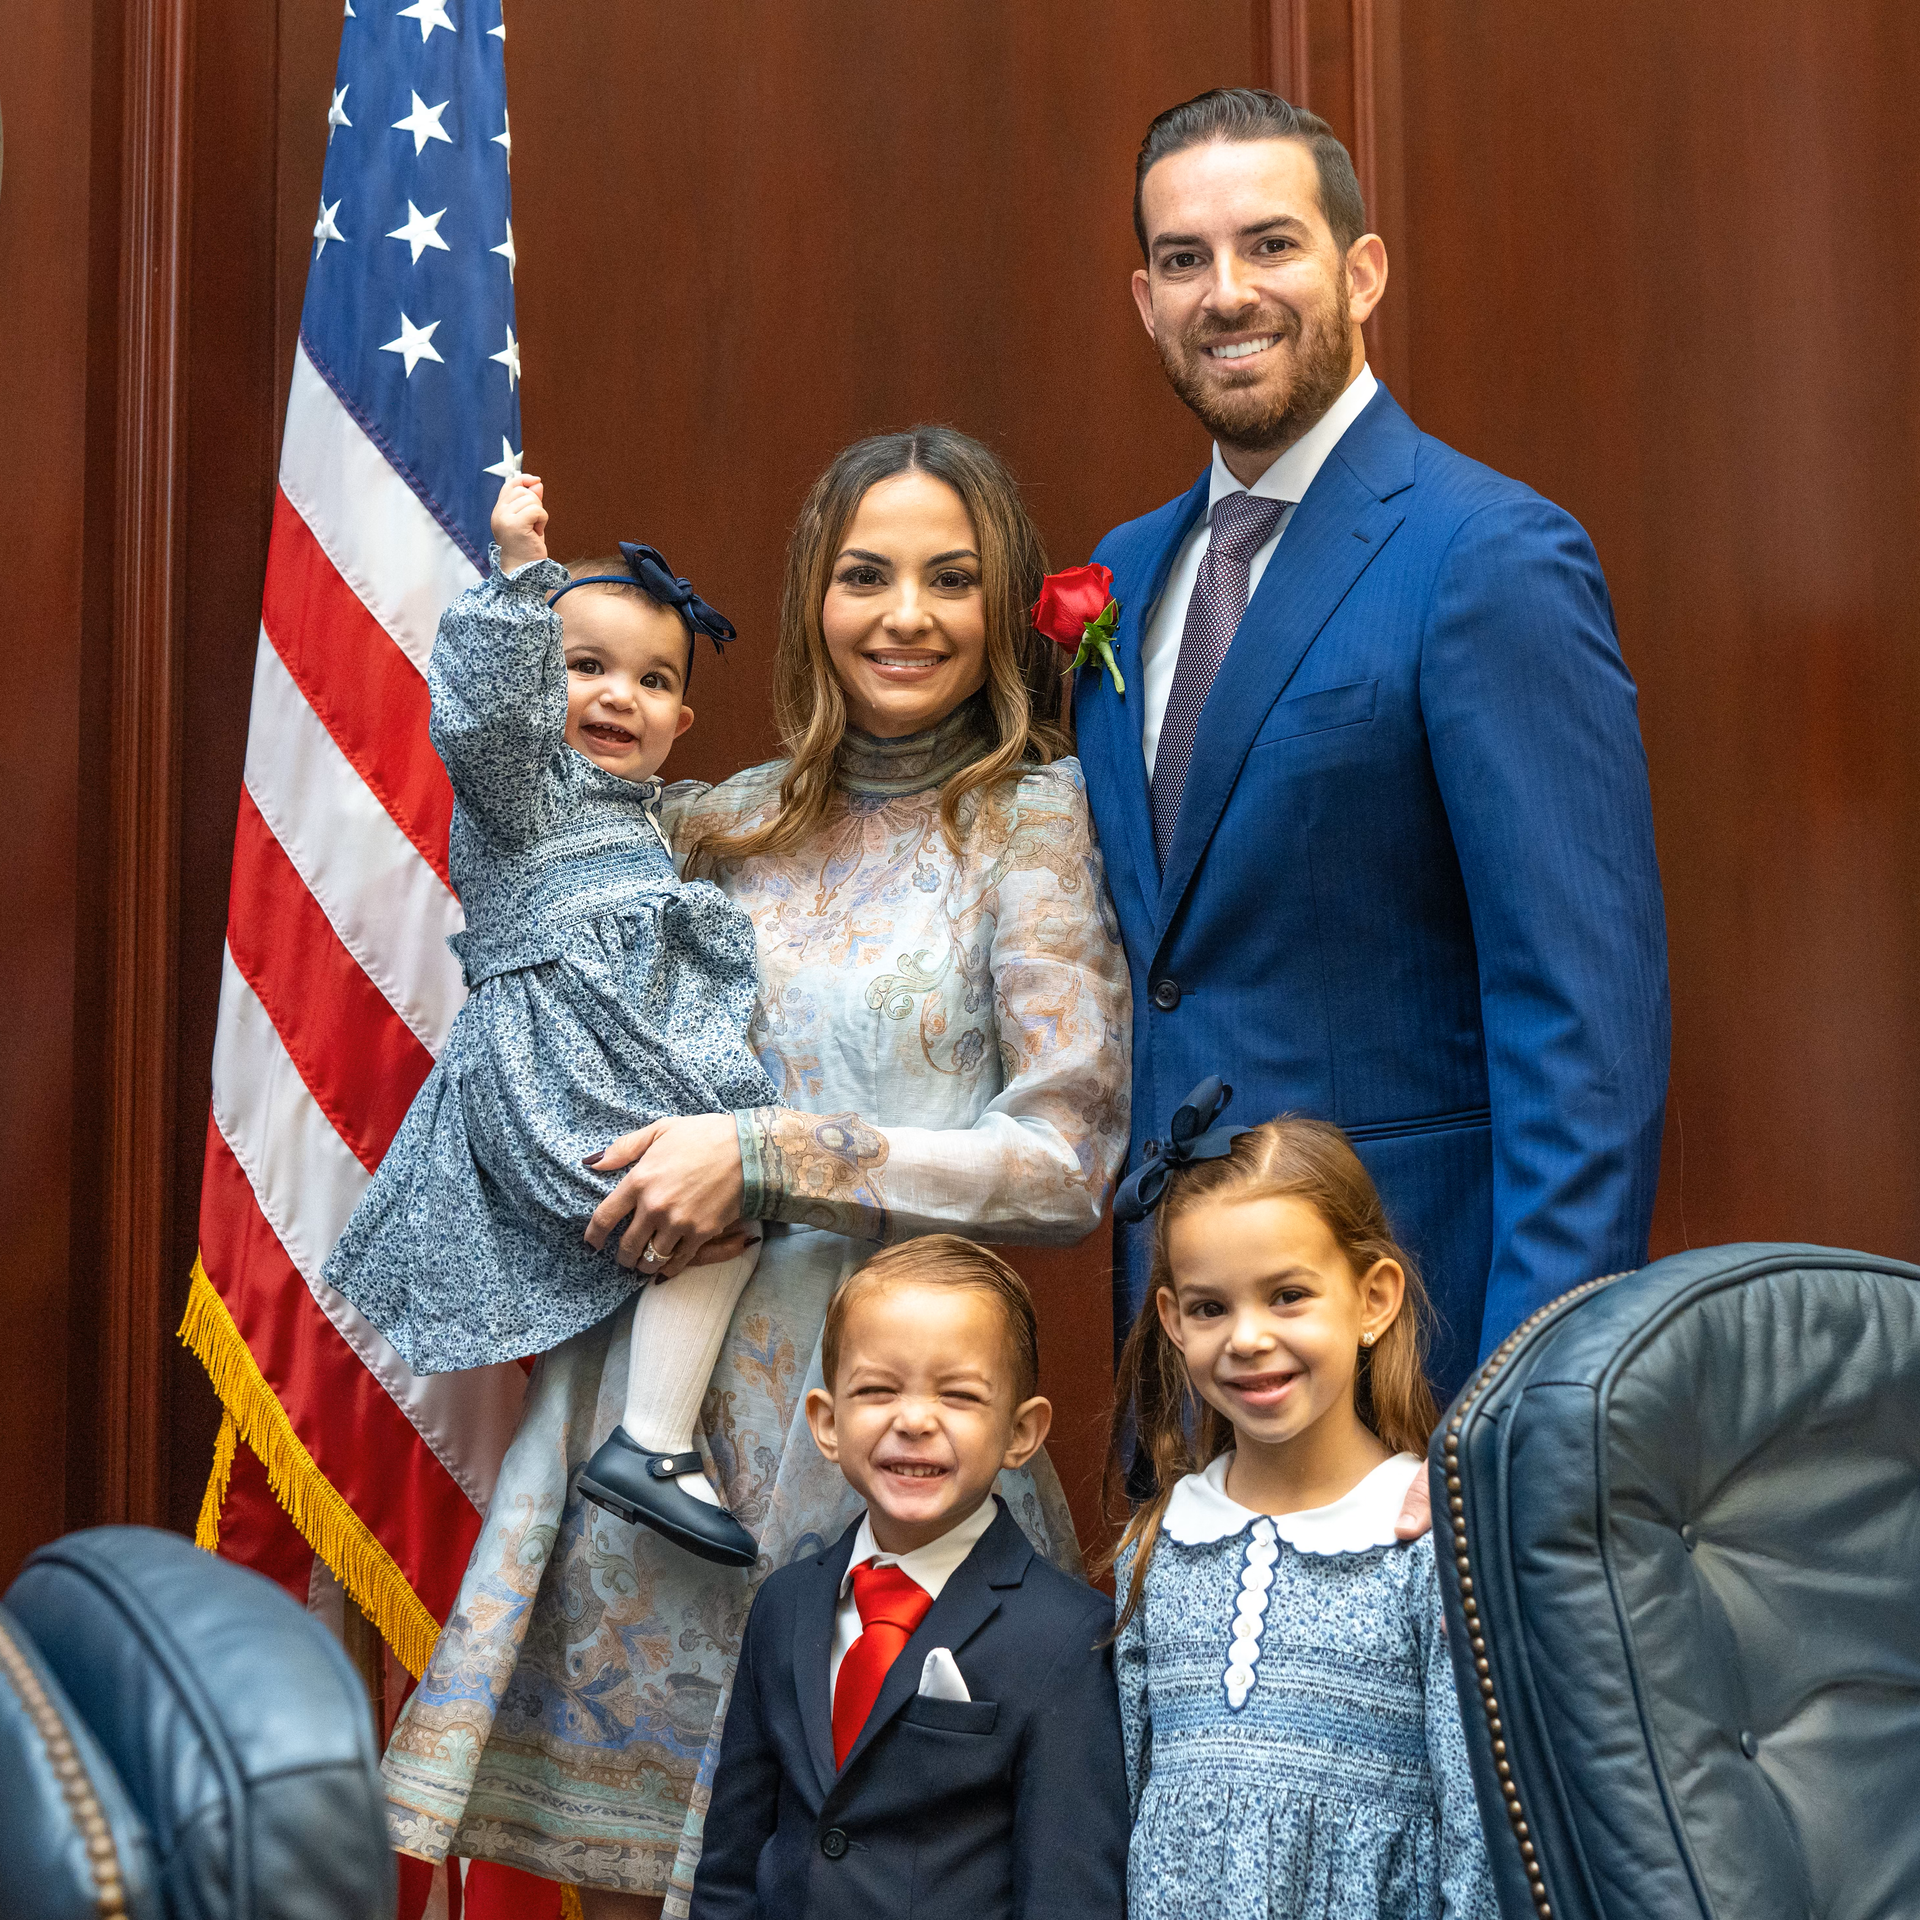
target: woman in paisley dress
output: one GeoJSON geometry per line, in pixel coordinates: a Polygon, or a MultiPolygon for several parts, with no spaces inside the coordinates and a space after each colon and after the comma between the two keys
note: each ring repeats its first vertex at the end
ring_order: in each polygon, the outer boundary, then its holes
{"type": "MultiPolygon", "coordinates": [[[[790,547],[774,696],[787,757],[709,788],[670,788],[662,818],[682,865],[709,876],[750,916],[757,939],[761,995],[751,1037],[781,1104],[659,1123],[612,1146],[604,1164],[629,1168],[591,1230],[630,1266],[651,1242],[668,1274],[736,1248],[749,1221],[766,1235],[703,1406],[704,1446],[731,1509],[758,1539],[759,1562],[744,1572],[700,1561],[582,1501],[574,1481],[621,1411],[630,1311],[542,1356],[456,1605],[385,1758],[394,1842],[412,1855],[495,1859],[578,1888],[587,1920],[684,1913],[745,1614],[761,1577],[841,1534],[859,1504],[813,1447],[802,1412],[831,1292],[881,1244],[936,1230],[1014,1244],[1072,1243],[1096,1227],[1126,1142],[1130,989],[1079,773],[1060,722],[1060,653],[1028,624],[1045,558],[1010,477],[987,449],[947,429],[917,429],[848,448],[808,496],[790,547]]],[[[1080,1557],[1058,1481],[1043,1455],[998,1488],[1041,1552],[1077,1571],[1080,1557]]]]}

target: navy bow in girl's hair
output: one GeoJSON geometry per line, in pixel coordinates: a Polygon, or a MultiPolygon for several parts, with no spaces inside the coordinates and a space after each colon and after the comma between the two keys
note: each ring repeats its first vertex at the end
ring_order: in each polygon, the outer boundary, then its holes
{"type": "Polygon", "coordinates": [[[1236,1139],[1254,1128],[1217,1126],[1213,1124],[1230,1103],[1233,1089],[1217,1076],[1210,1076],[1196,1087],[1172,1117],[1166,1142],[1150,1144],[1149,1157],[1121,1184],[1114,1201],[1114,1217],[1125,1224],[1146,1219],[1162,1201],[1172,1171],[1195,1162],[1226,1157],[1236,1139]]]}
{"type": "Polygon", "coordinates": [[[738,635],[733,623],[698,595],[687,578],[676,576],[660,551],[650,545],[621,541],[619,551],[629,570],[627,575],[595,575],[572,579],[548,600],[550,605],[574,588],[590,584],[636,585],[654,601],[676,612],[688,629],[690,642],[687,678],[691,679],[693,644],[702,632],[712,640],[717,654],[738,635]]]}

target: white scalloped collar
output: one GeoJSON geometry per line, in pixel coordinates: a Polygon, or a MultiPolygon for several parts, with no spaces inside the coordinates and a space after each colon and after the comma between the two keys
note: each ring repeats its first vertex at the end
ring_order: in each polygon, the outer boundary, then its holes
{"type": "Polygon", "coordinates": [[[1300,1551],[1322,1555],[1355,1552],[1395,1543],[1395,1524],[1409,1486],[1424,1464],[1418,1455],[1400,1452],[1373,1470],[1340,1499],[1320,1507],[1266,1517],[1232,1500],[1224,1490],[1234,1454],[1230,1451],[1216,1458],[1203,1472],[1184,1477],[1174,1488],[1163,1522],[1163,1530],[1182,1545],[1208,1544],[1235,1534],[1262,1518],[1269,1518],[1277,1536],[1300,1551]]]}

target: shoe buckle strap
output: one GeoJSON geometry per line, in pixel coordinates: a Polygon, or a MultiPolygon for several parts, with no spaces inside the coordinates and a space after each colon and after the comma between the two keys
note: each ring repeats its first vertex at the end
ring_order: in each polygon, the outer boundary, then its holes
{"type": "Polygon", "coordinates": [[[648,1460],[648,1471],[653,1478],[661,1480],[678,1477],[684,1474],[703,1471],[702,1455],[696,1450],[682,1453],[654,1455],[648,1460]]]}

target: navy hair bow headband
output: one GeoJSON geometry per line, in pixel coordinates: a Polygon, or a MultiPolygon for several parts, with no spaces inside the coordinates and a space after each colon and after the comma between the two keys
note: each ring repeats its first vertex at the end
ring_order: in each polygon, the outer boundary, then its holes
{"type": "Polygon", "coordinates": [[[629,569],[628,575],[595,575],[571,580],[548,599],[550,607],[569,590],[590,584],[636,585],[657,603],[675,610],[688,629],[690,644],[687,678],[691,678],[693,643],[702,632],[712,640],[717,654],[738,635],[734,625],[695,592],[689,580],[676,576],[660,551],[649,545],[621,541],[618,548],[629,569]]]}
{"type": "Polygon", "coordinates": [[[1145,1220],[1161,1202],[1173,1171],[1196,1162],[1226,1157],[1236,1139],[1254,1128],[1214,1125],[1231,1101],[1233,1088],[1212,1075],[1197,1086],[1171,1118],[1168,1141],[1155,1145],[1148,1158],[1121,1184],[1114,1201],[1115,1218],[1128,1224],[1145,1220]]]}

